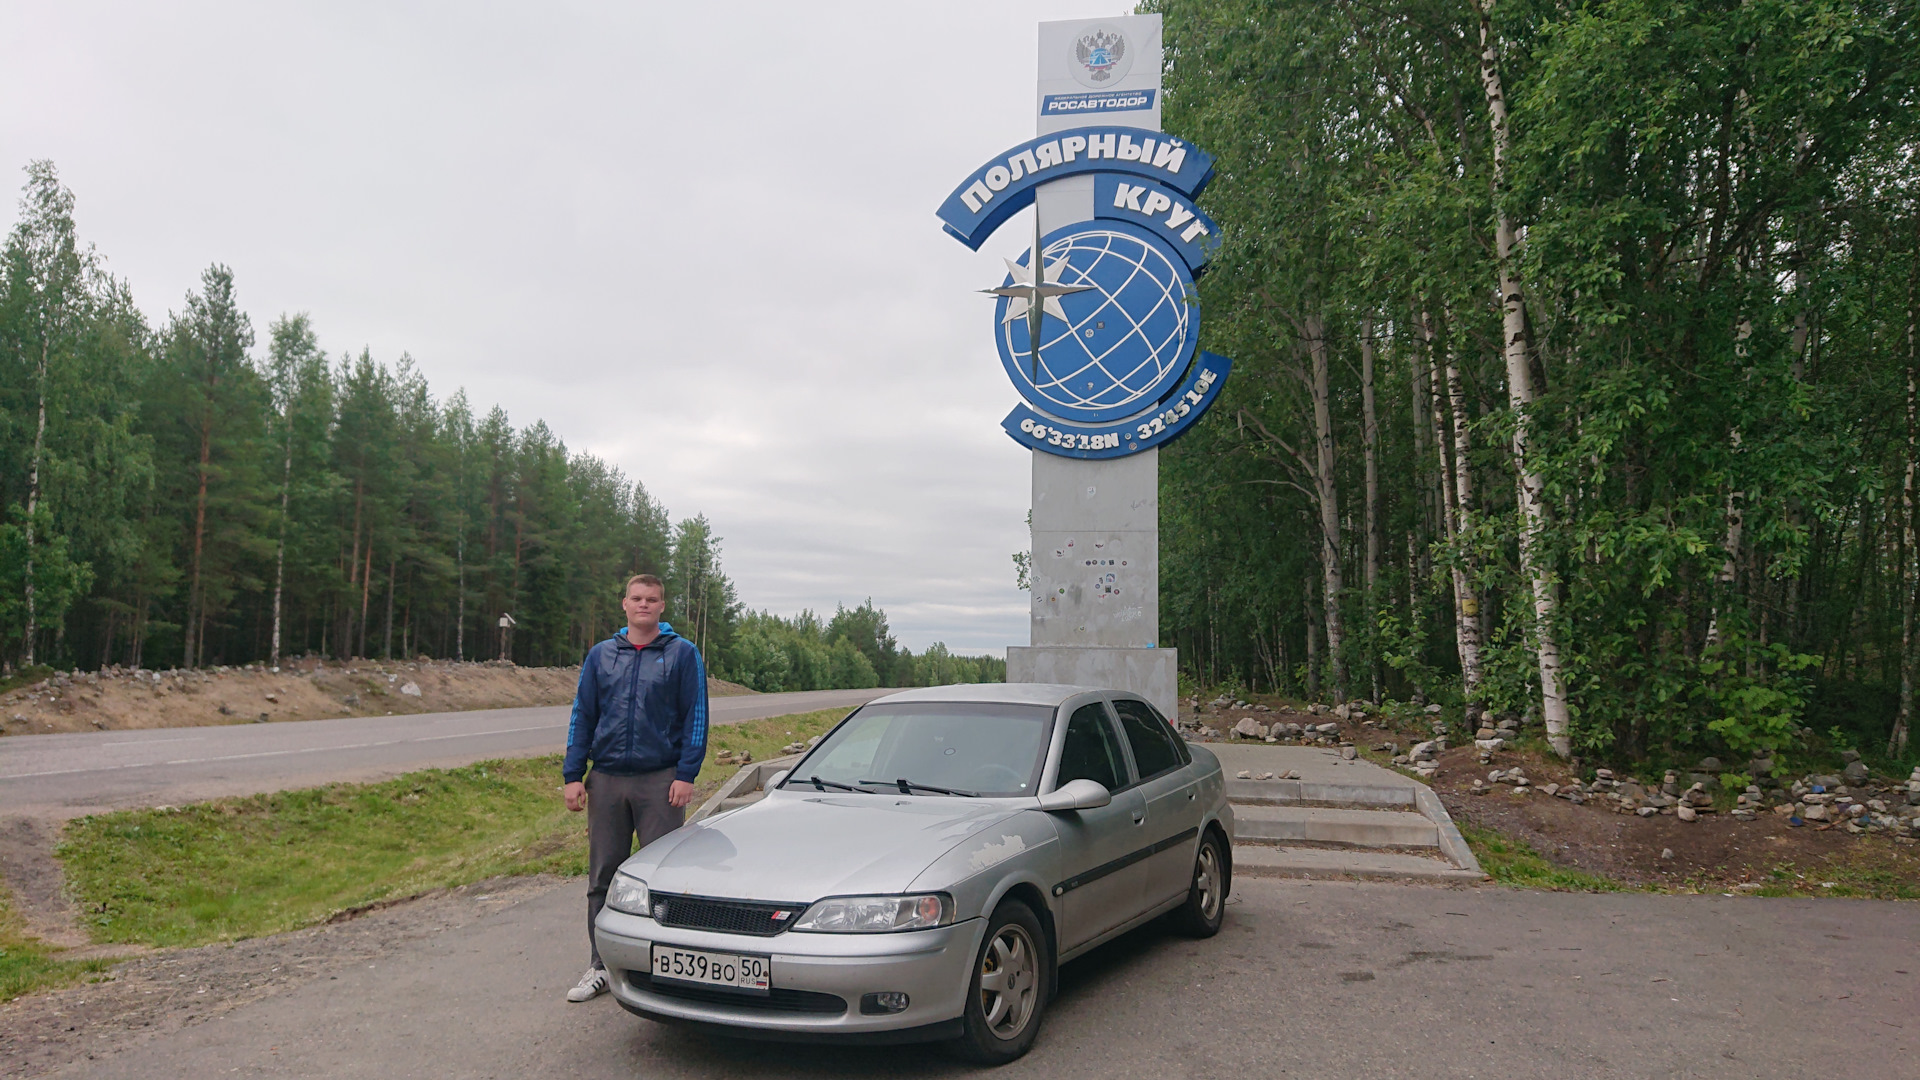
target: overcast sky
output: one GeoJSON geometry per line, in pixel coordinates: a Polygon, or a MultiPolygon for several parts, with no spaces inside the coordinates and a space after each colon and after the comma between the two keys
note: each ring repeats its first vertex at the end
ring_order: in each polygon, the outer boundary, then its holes
{"type": "Polygon", "coordinates": [[[990,301],[970,291],[996,283],[1025,230],[1016,219],[977,254],[942,234],[932,210],[974,165],[1032,134],[1037,21],[1124,14],[1122,2],[545,4],[0,2],[0,161],[16,194],[29,159],[52,158],[77,197],[79,226],[158,324],[214,261],[228,264],[259,336],[279,313],[307,311],[330,353],[369,347],[383,361],[409,352],[442,397],[463,386],[479,410],[499,402],[519,426],[543,418],[573,449],[600,455],[642,482],[677,518],[705,512],[724,538],[725,565],[747,604],[785,614],[874,598],[910,648],[941,640],[964,652],[1027,642],[1026,597],[1015,589],[1010,552],[1025,548],[1031,457],[997,426],[1017,399],[992,351],[990,301]]]}

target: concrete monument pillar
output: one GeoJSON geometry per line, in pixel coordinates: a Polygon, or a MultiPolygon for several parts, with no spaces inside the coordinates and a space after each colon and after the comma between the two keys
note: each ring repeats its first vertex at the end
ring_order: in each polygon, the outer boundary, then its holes
{"type": "MultiPolygon", "coordinates": [[[[1030,645],[1008,647],[1008,680],[1112,686],[1143,694],[1168,716],[1176,715],[1177,651],[1158,647],[1158,449],[1152,447],[1124,457],[1084,460],[1033,450],[1030,645]]],[[[1040,23],[1037,135],[1043,136],[1092,122],[1118,123],[1153,130],[1160,128],[1161,18],[1151,14],[1106,19],[1040,23]],[[1147,106],[1090,115],[1082,111],[1049,110],[1050,102],[1089,103],[1102,93],[1147,100],[1147,106]],[[1089,73],[1087,38],[1125,49],[1100,80],[1089,73]]],[[[1081,175],[1040,185],[1035,195],[1041,234],[1095,218],[1094,175],[1081,175]]]]}

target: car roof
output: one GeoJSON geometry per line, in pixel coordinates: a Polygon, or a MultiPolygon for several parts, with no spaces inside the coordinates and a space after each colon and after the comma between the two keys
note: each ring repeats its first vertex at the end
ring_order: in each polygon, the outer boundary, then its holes
{"type": "Polygon", "coordinates": [[[1123,694],[1128,692],[1080,685],[1040,683],[977,683],[915,688],[888,695],[874,700],[871,704],[925,702],[966,703],[1013,703],[1057,706],[1076,696],[1090,693],[1123,694]]]}

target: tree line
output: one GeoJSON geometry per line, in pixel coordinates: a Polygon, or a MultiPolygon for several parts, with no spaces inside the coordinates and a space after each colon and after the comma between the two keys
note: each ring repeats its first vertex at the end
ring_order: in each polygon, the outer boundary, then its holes
{"type": "Polygon", "coordinates": [[[721,539],[703,514],[674,520],[642,484],[595,456],[574,452],[541,421],[517,429],[499,406],[479,414],[462,392],[438,399],[408,355],[384,364],[366,351],[329,356],[307,314],[281,315],[258,341],[227,266],[210,266],[180,309],[155,328],[134,305],[130,290],[76,234],[74,197],[48,161],[29,164],[18,219],[0,256],[0,612],[0,668],[234,665],[296,656],[509,659],[529,665],[570,664],[622,624],[619,587],[630,573],[656,573],[668,582],[670,622],[702,647],[715,674],[772,690],[1003,678],[998,662],[952,657],[938,644],[920,658],[898,647],[871,601],[823,626],[809,612],[794,620],[749,613],[721,564],[721,539]],[[788,663],[770,662],[770,642],[788,663]]]}
{"type": "Polygon", "coordinates": [[[1549,3],[1517,0],[1149,0],[1166,21],[1165,127],[1219,156],[1204,203],[1228,234],[1201,288],[1211,349],[1236,358],[1236,372],[1208,421],[1163,455],[1163,632],[1193,677],[1334,698],[1413,699],[1537,717],[1554,749],[1648,759],[1711,751],[1760,755],[1801,745],[1810,731],[1898,757],[1909,753],[1914,677],[1916,366],[1920,366],[1920,197],[1915,4],[1808,0],[1549,3]]]}

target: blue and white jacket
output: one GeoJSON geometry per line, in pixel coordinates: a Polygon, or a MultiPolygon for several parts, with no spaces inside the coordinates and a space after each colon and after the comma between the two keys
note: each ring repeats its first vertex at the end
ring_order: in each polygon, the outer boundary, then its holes
{"type": "Polygon", "coordinates": [[[569,783],[583,780],[590,760],[594,770],[614,775],[633,775],[674,767],[676,779],[692,783],[701,768],[707,746],[707,678],[698,647],[661,622],[659,636],[638,650],[629,641],[626,627],[591,648],[583,662],[570,722],[562,777],[569,783]]]}

